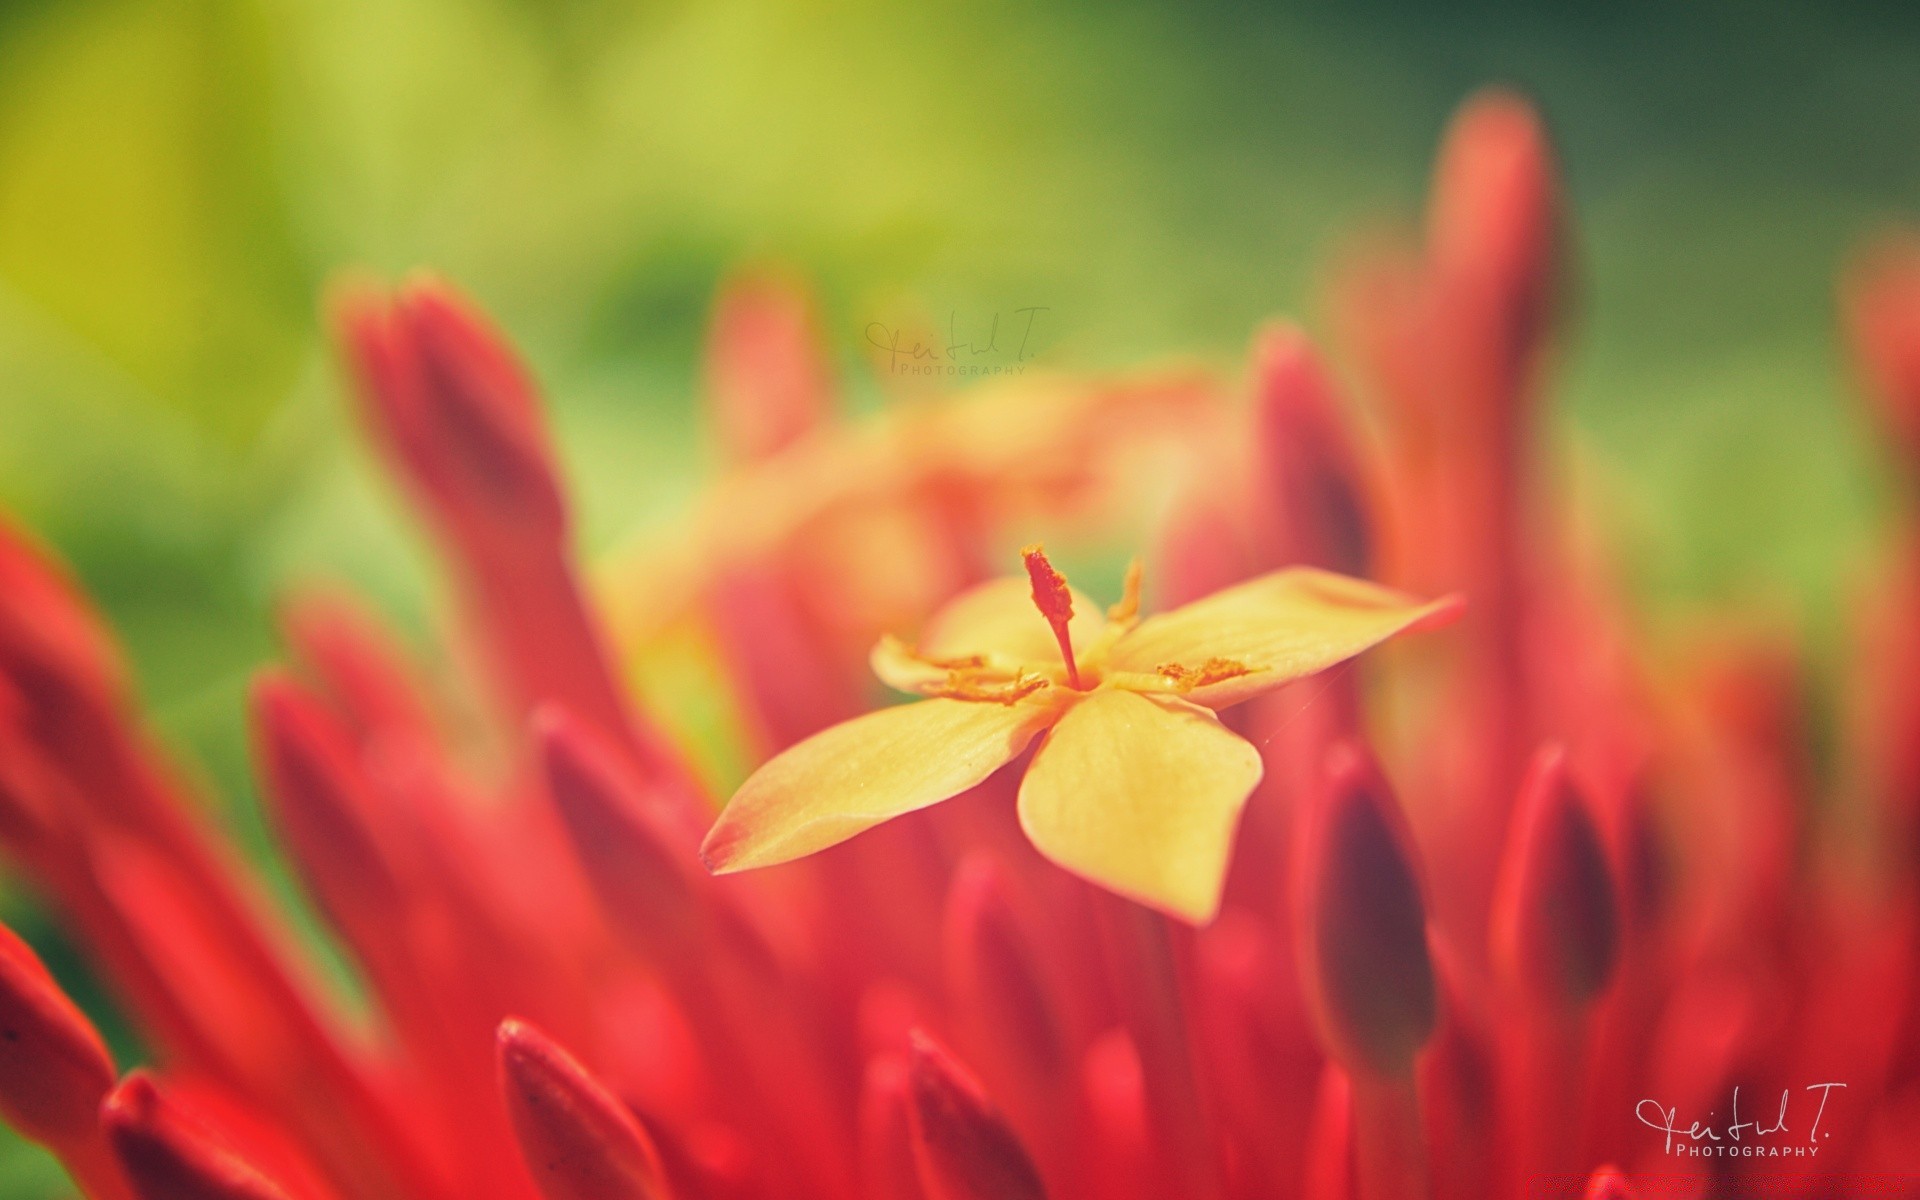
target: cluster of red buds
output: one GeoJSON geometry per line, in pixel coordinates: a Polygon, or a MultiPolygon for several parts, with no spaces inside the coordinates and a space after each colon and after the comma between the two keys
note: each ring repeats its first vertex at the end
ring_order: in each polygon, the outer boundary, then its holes
{"type": "MultiPolygon", "coordinates": [[[[1874,604],[1841,773],[1820,770],[1808,667],[1786,641],[1728,635],[1672,663],[1641,655],[1599,555],[1572,532],[1538,451],[1566,223],[1542,126],[1523,101],[1492,93],[1470,101],[1445,139],[1424,234],[1380,241],[1341,272],[1335,307],[1374,419],[1363,425],[1305,335],[1279,326],[1257,337],[1244,390],[1195,375],[1094,381],[1026,376],[956,400],[908,402],[865,422],[843,417],[811,308],[791,283],[758,275],[727,290],[714,318],[708,393],[729,470],[684,529],[614,564],[596,600],[571,555],[568,506],[533,385],[503,338],[441,284],[342,293],[333,312],[367,426],[444,555],[466,669],[440,669],[339,593],[301,594],[282,609],[290,665],[260,674],[249,712],[262,795],[289,862],[363,982],[370,1012],[353,1019],[139,716],[112,637],[61,569],[17,531],[0,531],[0,846],[81,943],[154,1057],[126,1075],[30,947],[0,929],[0,1117],[54,1153],[93,1200],[1270,1200],[1920,1196],[1920,506],[1874,604]],[[1167,500],[1144,575],[1153,606],[1171,607],[1284,567],[1308,566],[1467,601],[1460,621],[1357,669],[1340,665],[1254,697],[1219,718],[1260,755],[1216,910],[1187,921],[1098,886],[1036,850],[1015,811],[1022,754],[951,800],[777,867],[716,877],[700,855],[723,805],[682,736],[717,695],[759,759],[874,708],[868,651],[1008,565],[1022,535],[1108,537],[1150,493],[1167,500]],[[700,671],[649,672],[650,646],[693,646],[700,671]]],[[[1895,244],[1867,257],[1843,289],[1865,379],[1920,482],[1920,252],[1895,244]]],[[[1028,565],[1076,689],[1072,595],[1036,550],[1028,565]]],[[[1220,660],[1174,669],[1156,686],[1204,690],[1259,666],[1220,660]]]]}

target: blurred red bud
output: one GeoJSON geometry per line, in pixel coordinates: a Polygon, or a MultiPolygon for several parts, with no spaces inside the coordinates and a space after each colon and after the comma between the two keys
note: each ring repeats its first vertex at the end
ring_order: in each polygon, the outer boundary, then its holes
{"type": "Polygon", "coordinates": [[[331,712],[280,671],[266,671],[256,680],[252,697],[254,735],[266,793],[277,823],[318,902],[352,933],[360,933],[370,921],[391,921],[407,902],[406,889],[368,820],[376,806],[366,794],[354,746],[331,712]]]}
{"type": "Polygon", "coordinates": [[[1920,465],[1920,235],[1906,232],[1885,236],[1859,256],[1842,278],[1841,297],[1844,319],[1862,381],[1881,418],[1912,465],[1920,465]]]}
{"type": "Polygon", "coordinates": [[[726,452],[733,460],[746,461],[767,457],[804,436],[831,415],[832,379],[809,296],[798,283],[771,273],[744,275],[726,284],[715,305],[707,350],[707,378],[715,424],[726,452]]]}
{"type": "Polygon", "coordinates": [[[137,1071],[126,1078],[105,1100],[99,1114],[114,1152],[139,1200],[290,1200],[287,1192],[216,1140],[212,1133],[165,1100],[147,1075],[137,1071]]]}
{"type": "Polygon", "coordinates": [[[1391,790],[1368,754],[1354,743],[1342,743],[1330,753],[1324,783],[1308,814],[1298,854],[1296,910],[1303,984],[1330,1054],[1351,1071],[1401,1078],[1411,1073],[1415,1056],[1433,1034],[1437,1016],[1435,980],[1428,947],[1425,905],[1411,838],[1391,790]]]}
{"type": "Polygon", "coordinates": [[[1554,275],[1559,221],[1556,173],[1546,133],[1533,106],[1516,94],[1492,88],[1473,96],[1458,110],[1447,130],[1436,166],[1428,228],[1428,253],[1443,310],[1438,319],[1456,324],[1487,323],[1470,332],[1455,328],[1450,336],[1483,338],[1507,395],[1550,324],[1556,281],[1554,275]]]}
{"type": "Polygon", "coordinates": [[[1506,848],[1494,913],[1493,943],[1507,974],[1529,999],[1564,1010],[1581,1007],[1595,999],[1612,980],[1619,954],[1619,912],[1617,891],[1604,843],[1586,802],[1569,776],[1564,750],[1551,745],[1537,754],[1523,785],[1506,848]]]}
{"type": "Polygon", "coordinates": [[[368,424],[444,521],[470,535],[482,529],[494,535],[522,529],[553,539],[563,535],[566,517],[530,378],[502,337],[473,307],[440,282],[423,278],[404,286],[390,301],[359,287],[341,292],[335,303],[336,323],[359,389],[368,424]]]}
{"type": "Polygon", "coordinates": [[[676,961],[699,954],[693,935],[700,899],[693,892],[693,846],[680,843],[659,798],[640,784],[605,736],[556,706],[540,711],[534,725],[541,776],[591,885],[623,930],[650,954],[676,961]]]}
{"type": "Polygon", "coordinates": [[[64,993],[29,946],[6,927],[0,926],[0,1077],[0,1117],[33,1140],[60,1148],[90,1137],[95,1133],[100,1103],[112,1087],[117,1074],[107,1050],[91,1023],[64,993]]]}
{"type": "Polygon", "coordinates": [[[921,1181],[930,1200],[1044,1200],[1046,1190],[1030,1157],[972,1075],[925,1034],[914,1034],[909,1075],[910,1098],[909,1119],[921,1181]]]}
{"type": "Polygon", "coordinates": [[[638,1119],[567,1052],[525,1022],[509,1019],[498,1027],[498,1056],[501,1084],[522,1155],[538,1189],[547,1200],[669,1200],[670,1193],[655,1146],[638,1119]]]}
{"type": "Polygon", "coordinates": [[[1372,575],[1372,518],[1334,382],[1304,332],[1289,324],[1277,324],[1263,331],[1255,343],[1255,441],[1264,500],[1272,504],[1274,543],[1268,550],[1272,566],[1308,564],[1362,577],[1372,575]]]}

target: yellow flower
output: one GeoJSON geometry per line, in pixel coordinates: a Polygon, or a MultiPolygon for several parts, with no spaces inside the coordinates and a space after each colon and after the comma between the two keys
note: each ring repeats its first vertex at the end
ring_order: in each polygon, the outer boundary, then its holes
{"type": "Polygon", "coordinates": [[[1346,660],[1395,634],[1458,609],[1454,599],[1426,603],[1364,581],[1305,567],[1273,572],[1161,615],[1138,618],[1139,571],[1129,572],[1125,599],[1105,616],[1053,569],[1038,546],[1024,551],[1029,577],[993,580],[960,595],[932,618],[916,647],[885,637],[871,655],[876,674],[891,686],[926,699],[857,717],[801,742],[768,761],[739,789],[706,839],[701,853],[712,871],[724,873],[791,861],[834,845],[884,821],[944,801],[983,781],[1045,733],[1018,789],[1021,827],[1041,854],[1094,883],[1197,924],[1217,911],[1235,825],[1263,770],[1259,750],[1220,723],[1216,711],[1346,660]]]}

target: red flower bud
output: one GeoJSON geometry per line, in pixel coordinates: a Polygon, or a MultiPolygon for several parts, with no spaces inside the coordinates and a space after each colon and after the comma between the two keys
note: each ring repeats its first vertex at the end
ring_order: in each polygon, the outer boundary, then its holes
{"type": "Polygon", "coordinates": [[[288,1193],[215,1139],[212,1133],[165,1100],[147,1075],[137,1071],[126,1078],[107,1098],[99,1113],[111,1145],[139,1200],[289,1200],[288,1193]]]}
{"type": "Polygon", "coordinates": [[[470,306],[439,282],[423,279],[406,286],[389,302],[365,291],[346,291],[336,304],[337,319],[350,365],[357,377],[368,421],[409,477],[448,524],[468,534],[526,532],[555,540],[564,534],[566,517],[530,378],[500,335],[470,306]]]}
{"type": "Polygon", "coordinates": [[[1564,751],[1553,745],[1537,754],[1522,789],[1507,847],[1494,914],[1494,945],[1509,976],[1531,1000],[1575,1009],[1595,999],[1611,980],[1619,957],[1619,906],[1613,874],[1601,836],[1584,799],[1569,776],[1564,751]]]}
{"type": "Polygon", "coordinates": [[[298,595],[281,609],[281,627],[302,664],[312,672],[329,700],[351,721],[362,738],[402,737],[429,744],[434,741],[434,724],[408,663],[386,628],[370,613],[345,594],[315,592],[298,595]]]}
{"type": "Polygon", "coordinates": [[[799,284],[772,274],[736,278],[724,289],[715,306],[707,349],[708,390],[718,435],[731,458],[744,461],[767,457],[804,436],[831,415],[833,383],[808,295],[799,284]]]}
{"type": "Polygon", "coordinates": [[[1559,218],[1555,169],[1544,129],[1532,105],[1513,93],[1490,89],[1473,97],[1453,116],[1437,162],[1429,217],[1428,254],[1441,309],[1435,316],[1450,339],[1464,339],[1493,358],[1484,365],[1498,374],[1486,381],[1503,393],[1486,399],[1507,399],[1551,321],[1559,218]]]}
{"type": "Polygon", "coordinates": [[[0,926],[0,1117],[35,1141],[59,1147],[93,1136],[101,1100],[113,1086],[116,1073],[109,1054],[93,1026],[56,983],[30,947],[4,926],[0,926]]]}
{"type": "Polygon", "coordinates": [[[1332,380],[1307,337],[1294,325],[1276,325],[1263,332],[1255,344],[1255,433],[1263,493],[1258,499],[1273,506],[1274,535],[1267,566],[1310,564],[1362,577],[1372,574],[1372,524],[1354,453],[1332,380]]]}
{"type": "Polygon", "coordinates": [[[1920,238],[1907,233],[1885,238],[1860,257],[1843,279],[1841,296],[1847,327],[1863,382],[1881,418],[1911,463],[1920,464],[1920,238]]]}
{"type": "Polygon", "coordinates": [[[862,1200],[924,1200],[914,1156],[908,1111],[910,1104],[909,1068],[903,1056],[885,1055],[871,1060],[864,1075],[858,1115],[858,1149],[862,1200]]]}
{"type": "Polygon", "coordinates": [[[533,1027],[511,1018],[498,1027],[498,1048],[501,1085],[525,1163],[545,1200],[668,1200],[670,1194],[655,1146],[642,1125],[623,1103],[565,1051],[533,1027]]]}
{"type": "Polygon", "coordinates": [[[365,934],[368,923],[390,921],[407,900],[405,886],[395,872],[387,849],[367,822],[376,807],[366,793],[354,748],[332,714],[283,674],[269,671],[258,677],[251,697],[257,754],[276,821],[317,899],[352,937],[365,934]]]}
{"type": "Polygon", "coordinates": [[[1303,983],[1329,1053],[1351,1071],[1401,1078],[1411,1072],[1415,1056],[1433,1033],[1437,1019],[1436,990],[1427,940],[1425,905],[1411,838],[1389,786],[1364,750],[1347,742],[1331,752],[1324,785],[1307,819],[1299,853],[1296,904],[1303,983]]]}
{"type": "Polygon", "coordinates": [[[986,1096],[981,1086],[962,1066],[924,1034],[914,1034],[910,1072],[910,1125],[922,1184],[930,1200],[1045,1200],[1045,1187],[1025,1149],[986,1096]]]}
{"type": "Polygon", "coordinates": [[[694,848],[680,843],[658,796],[643,788],[603,735],[559,708],[548,707],[536,717],[535,732],[542,778],[590,882],[620,928],[654,959],[689,964],[698,956],[695,934],[701,898],[693,891],[694,848]]]}

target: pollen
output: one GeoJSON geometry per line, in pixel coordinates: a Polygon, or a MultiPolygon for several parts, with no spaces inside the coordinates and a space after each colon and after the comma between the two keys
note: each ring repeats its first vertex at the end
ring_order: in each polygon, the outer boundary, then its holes
{"type": "Polygon", "coordinates": [[[986,682],[957,671],[949,674],[946,684],[927,693],[931,697],[996,703],[1010,706],[1049,686],[1048,681],[1040,675],[1023,675],[1009,683],[986,682]]]}
{"type": "Polygon", "coordinates": [[[1069,623],[1074,615],[1072,597],[1066,579],[1047,559],[1043,545],[1034,544],[1022,549],[1022,557],[1029,577],[1033,602],[1052,629],[1065,664],[1068,684],[1076,690],[1083,689],[1077,668],[1069,630],[1069,623]]]}
{"type": "Polygon", "coordinates": [[[1179,691],[1185,692],[1252,673],[1252,668],[1236,660],[1220,657],[1212,657],[1196,668],[1176,663],[1161,664],[1155,668],[1156,672],[1173,683],[1179,691]]]}

